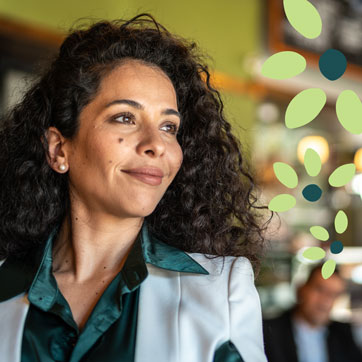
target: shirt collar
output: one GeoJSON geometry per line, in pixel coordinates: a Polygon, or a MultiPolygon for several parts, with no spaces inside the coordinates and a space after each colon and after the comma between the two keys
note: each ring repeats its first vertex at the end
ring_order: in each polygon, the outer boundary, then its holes
{"type": "Polygon", "coordinates": [[[294,326],[296,332],[302,334],[316,335],[319,334],[323,335],[327,332],[327,328],[328,327],[324,326],[313,327],[305,321],[303,319],[294,317],[293,320],[293,328],[294,326]]]}
{"type": "MultiPolygon", "coordinates": [[[[144,264],[148,263],[160,268],[173,271],[202,274],[209,274],[206,270],[186,253],[157,239],[153,235],[149,234],[146,222],[145,220],[141,230],[140,236],[135,243],[125,263],[123,276],[126,283],[127,288],[131,291],[137,287],[147,276],[147,269],[144,264]],[[140,261],[141,249],[143,253],[143,260],[140,261]]],[[[38,247],[33,248],[24,258],[18,258],[10,257],[0,266],[0,302],[7,300],[21,293],[28,291],[36,278],[40,275],[46,276],[51,278],[51,249],[53,239],[57,232],[56,228],[50,235],[47,242],[38,247]]],[[[52,300],[48,300],[50,305],[52,300]]]]}
{"type": "Polygon", "coordinates": [[[156,266],[163,269],[179,272],[195,273],[202,274],[209,274],[207,270],[205,269],[185,252],[175,247],[169,245],[159,240],[148,232],[147,224],[144,222],[141,232],[143,247],[143,251],[145,262],[156,266]]]}

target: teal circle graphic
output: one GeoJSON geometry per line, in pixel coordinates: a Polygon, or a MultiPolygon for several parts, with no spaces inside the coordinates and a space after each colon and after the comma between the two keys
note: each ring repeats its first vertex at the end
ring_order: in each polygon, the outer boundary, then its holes
{"type": "Polygon", "coordinates": [[[339,254],[343,249],[343,245],[341,241],[335,241],[330,245],[330,249],[333,254],[339,254]]]}
{"type": "Polygon", "coordinates": [[[322,74],[328,79],[333,81],[339,79],[343,75],[345,71],[347,66],[347,62],[346,58],[343,53],[337,50],[333,49],[329,49],[323,53],[320,57],[319,62],[319,67],[322,74]]]}
{"type": "Polygon", "coordinates": [[[303,189],[302,193],[304,197],[307,201],[314,202],[319,200],[322,194],[322,191],[318,185],[314,184],[309,184],[303,189]]]}

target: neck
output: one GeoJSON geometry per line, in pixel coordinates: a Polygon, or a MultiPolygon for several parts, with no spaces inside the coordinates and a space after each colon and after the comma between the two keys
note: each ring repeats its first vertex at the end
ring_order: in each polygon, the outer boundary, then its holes
{"type": "Polygon", "coordinates": [[[317,323],[306,316],[303,312],[303,311],[297,308],[294,313],[293,316],[295,319],[305,323],[306,324],[311,328],[316,329],[322,328],[325,325],[323,324],[317,323]]]}
{"type": "Polygon", "coordinates": [[[102,215],[98,214],[86,215],[72,210],[65,219],[61,227],[53,247],[53,273],[66,273],[72,277],[76,282],[82,282],[106,274],[116,274],[121,270],[126,259],[139,233],[143,223],[143,218],[119,218],[109,215],[102,215]]]}

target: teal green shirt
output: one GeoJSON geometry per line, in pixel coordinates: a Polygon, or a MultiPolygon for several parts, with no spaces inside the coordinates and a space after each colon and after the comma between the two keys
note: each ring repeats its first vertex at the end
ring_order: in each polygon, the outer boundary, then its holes
{"type": "MultiPolygon", "coordinates": [[[[0,302],[27,290],[30,304],[24,328],[21,356],[21,362],[74,362],[79,361],[96,362],[127,362],[134,361],[135,346],[136,340],[139,293],[141,284],[148,276],[146,262],[161,268],[181,272],[208,274],[206,270],[183,251],[163,243],[148,233],[145,223],[121,271],[112,281],[99,299],[82,331],[78,329],[69,306],[59,289],[55,278],[52,273],[52,245],[55,234],[54,231],[44,246],[35,251],[23,261],[7,259],[0,269],[0,302]]],[[[243,360],[231,341],[226,341],[215,353],[214,362],[239,362],[243,360]]]]}

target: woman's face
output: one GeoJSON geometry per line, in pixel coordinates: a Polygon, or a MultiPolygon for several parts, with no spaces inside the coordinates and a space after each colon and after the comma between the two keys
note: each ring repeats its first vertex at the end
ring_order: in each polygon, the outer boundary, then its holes
{"type": "Polygon", "coordinates": [[[175,136],[180,124],[175,90],[170,80],[160,69],[148,66],[134,60],[130,60],[114,69],[102,80],[97,95],[81,112],[79,118],[80,126],[77,135],[71,140],[66,141],[65,146],[68,152],[69,179],[71,195],[86,206],[92,212],[106,213],[118,217],[143,217],[152,213],[180,168],[182,161],[182,151],[175,136]]]}

